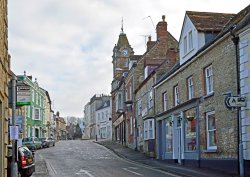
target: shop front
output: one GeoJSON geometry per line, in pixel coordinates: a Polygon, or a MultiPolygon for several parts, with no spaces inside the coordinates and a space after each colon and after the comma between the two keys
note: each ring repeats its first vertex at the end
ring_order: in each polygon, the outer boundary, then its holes
{"type": "Polygon", "coordinates": [[[198,102],[195,98],[193,101],[188,104],[179,105],[176,107],[156,117],[157,125],[156,124],[157,133],[157,158],[160,159],[176,163],[194,166],[198,165],[199,155],[199,150],[198,146],[199,140],[199,135],[198,127],[199,115],[198,102]]]}
{"type": "Polygon", "coordinates": [[[113,122],[114,131],[115,141],[116,141],[122,144],[126,144],[126,126],[125,119],[123,114],[121,114],[115,122],[113,122]]]}

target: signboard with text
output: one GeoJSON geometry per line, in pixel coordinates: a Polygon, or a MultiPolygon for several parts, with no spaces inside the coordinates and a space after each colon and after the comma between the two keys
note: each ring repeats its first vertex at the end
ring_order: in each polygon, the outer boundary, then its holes
{"type": "Polygon", "coordinates": [[[26,85],[17,85],[17,101],[16,103],[18,106],[29,105],[31,104],[31,91],[30,86],[26,85]]]}
{"type": "Polygon", "coordinates": [[[10,140],[17,140],[18,138],[18,126],[10,126],[10,140]]]}
{"type": "Polygon", "coordinates": [[[228,108],[232,108],[245,107],[246,105],[246,101],[245,97],[237,96],[229,96],[231,97],[226,97],[225,99],[225,103],[228,108]]]}

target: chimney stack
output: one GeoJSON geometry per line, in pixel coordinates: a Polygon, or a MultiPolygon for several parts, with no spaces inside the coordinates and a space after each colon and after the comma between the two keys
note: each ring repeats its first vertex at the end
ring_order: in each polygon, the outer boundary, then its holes
{"type": "Polygon", "coordinates": [[[167,37],[167,22],[165,20],[165,15],[162,16],[162,21],[157,24],[156,30],[157,36],[157,40],[161,41],[162,39],[166,39],[167,37]]]}
{"type": "Polygon", "coordinates": [[[148,36],[147,47],[147,51],[149,51],[153,46],[155,42],[153,41],[151,41],[151,35],[148,36]]]}

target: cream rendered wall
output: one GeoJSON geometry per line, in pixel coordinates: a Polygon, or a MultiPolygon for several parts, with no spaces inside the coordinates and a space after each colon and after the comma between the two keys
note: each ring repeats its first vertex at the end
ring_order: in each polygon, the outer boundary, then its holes
{"type": "Polygon", "coordinates": [[[249,26],[239,35],[240,39],[239,45],[240,65],[240,79],[241,95],[245,97],[246,97],[246,101],[247,103],[246,107],[241,109],[242,129],[243,152],[244,159],[246,160],[250,160],[250,26],[249,26]]]}

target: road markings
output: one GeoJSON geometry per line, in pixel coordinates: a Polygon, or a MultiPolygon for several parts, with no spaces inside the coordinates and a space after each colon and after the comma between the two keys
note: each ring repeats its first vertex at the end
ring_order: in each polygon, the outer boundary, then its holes
{"type": "Polygon", "coordinates": [[[129,168],[131,168],[132,170],[133,166],[132,168],[130,167],[126,168],[121,168],[126,171],[134,174],[140,176],[144,176],[141,174],[128,169],[129,168]]]}
{"type": "Polygon", "coordinates": [[[55,175],[56,174],[58,173],[56,171],[50,162],[47,162],[49,166],[55,175]]]}
{"type": "Polygon", "coordinates": [[[79,172],[78,172],[74,174],[80,175],[85,174],[89,176],[90,177],[95,177],[95,176],[89,173],[89,171],[81,169],[79,172]]]}

